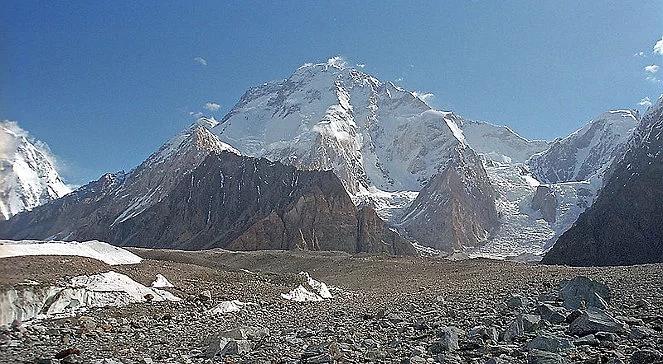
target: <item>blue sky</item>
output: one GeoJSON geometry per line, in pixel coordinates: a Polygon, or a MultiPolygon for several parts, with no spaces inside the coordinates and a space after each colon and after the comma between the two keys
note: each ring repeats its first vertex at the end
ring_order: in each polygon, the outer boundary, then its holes
{"type": "Polygon", "coordinates": [[[38,138],[48,143],[63,165],[66,181],[79,185],[105,172],[132,168],[191,121],[190,112],[203,111],[221,118],[249,86],[286,77],[304,62],[320,62],[340,54],[351,64],[365,64],[365,71],[385,80],[392,80],[410,90],[434,94],[432,105],[472,118],[510,126],[525,137],[550,139],[567,134],[593,117],[610,108],[641,108],[637,103],[646,96],[653,100],[663,91],[663,71],[648,66],[663,65],[663,57],[652,50],[663,35],[663,1],[407,1],[397,2],[315,1],[235,2],[115,1],[61,2],[5,1],[0,16],[0,119],[14,120],[38,138]],[[208,101],[221,106],[214,113],[204,109],[208,101]]]}

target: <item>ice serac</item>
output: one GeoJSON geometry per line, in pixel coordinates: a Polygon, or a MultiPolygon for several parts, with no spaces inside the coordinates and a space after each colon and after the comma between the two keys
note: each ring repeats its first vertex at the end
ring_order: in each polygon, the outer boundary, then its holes
{"type": "Polygon", "coordinates": [[[380,244],[367,245],[359,231],[366,216],[356,208],[339,179],[330,171],[304,171],[265,159],[238,155],[236,150],[221,141],[199,122],[167,143],[138,167],[125,175],[107,175],[65,197],[25,214],[21,214],[0,225],[0,235],[9,238],[28,237],[56,237],[80,240],[97,239],[124,246],[189,249],[193,250],[219,247],[239,250],[272,249],[340,250],[349,252],[366,251],[399,254],[415,254],[414,248],[377,218],[378,223],[368,233],[370,239],[380,244]]]}
{"type": "Polygon", "coordinates": [[[484,244],[499,226],[499,220],[495,204],[496,194],[478,156],[470,148],[457,148],[453,157],[440,173],[434,176],[422,190],[414,201],[406,210],[400,225],[410,236],[422,244],[445,251],[461,250],[484,244]]]}
{"type": "Polygon", "coordinates": [[[29,210],[54,199],[64,196],[71,191],[64,183],[57,172],[51,153],[46,145],[29,137],[28,133],[19,127],[15,122],[5,121],[0,121],[0,220],[6,219],[22,211],[29,210]]]}
{"type": "Polygon", "coordinates": [[[655,106],[650,107],[629,142],[623,156],[615,161],[597,199],[592,206],[583,213],[575,224],[559,238],[557,242],[542,260],[546,264],[564,264],[578,266],[621,265],[663,262],[663,95],[655,106]]]}
{"type": "Polygon", "coordinates": [[[613,160],[622,153],[626,144],[639,122],[637,112],[630,110],[612,110],[601,115],[567,137],[553,142],[549,149],[539,154],[534,155],[528,162],[529,167],[536,178],[545,183],[553,183],[588,180],[595,178],[601,180],[606,170],[613,160]]]}

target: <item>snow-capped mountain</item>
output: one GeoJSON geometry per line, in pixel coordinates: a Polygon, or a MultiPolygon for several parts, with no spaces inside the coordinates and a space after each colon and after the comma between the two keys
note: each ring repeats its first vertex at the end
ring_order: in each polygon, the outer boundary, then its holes
{"type": "Polygon", "coordinates": [[[616,159],[594,204],[582,214],[574,225],[560,237],[558,241],[546,255],[542,262],[553,264],[586,265],[618,265],[663,262],[663,191],[661,187],[663,179],[663,94],[655,105],[649,108],[620,157],[616,159]]]}
{"type": "Polygon", "coordinates": [[[614,110],[605,113],[596,118],[580,129],[565,138],[555,141],[548,150],[534,156],[527,162],[531,170],[538,179],[545,183],[551,183],[588,180],[594,178],[601,180],[606,170],[613,160],[622,153],[626,143],[639,123],[637,112],[630,110],[614,110]]]}
{"type": "Polygon", "coordinates": [[[28,210],[52,200],[65,195],[71,191],[64,183],[56,170],[54,161],[47,146],[41,142],[32,140],[27,133],[14,122],[6,121],[0,121],[0,220],[8,218],[22,211],[28,210]]]}
{"type": "Polygon", "coordinates": [[[539,140],[529,140],[519,135],[508,127],[496,125],[485,122],[466,120],[462,119],[457,122],[463,133],[465,140],[469,146],[477,152],[494,161],[510,163],[523,163],[533,155],[547,150],[550,146],[549,141],[539,140]]]}
{"type": "Polygon", "coordinates": [[[338,250],[352,252],[385,252],[393,254],[416,254],[414,247],[396,232],[388,228],[370,207],[356,208],[339,179],[330,171],[304,171],[276,162],[241,155],[232,147],[222,142],[209,130],[216,122],[212,119],[202,119],[165,144],[138,167],[126,174],[106,175],[62,198],[0,223],[0,237],[14,239],[33,238],[71,240],[103,240],[117,245],[185,249],[225,248],[239,250],[273,249],[338,250]]]}
{"type": "Polygon", "coordinates": [[[344,67],[331,60],[321,64],[306,64],[298,69],[286,80],[267,83],[250,89],[214,130],[221,139],[234,146],[243,154],[262,157],[307,169],[332,170],[340,177],[349,193],[358,199],[369,193],[371,187],[384,191],[419,191],[448,161],[455,146],[462,146],[462,135],[455,122],[457,117],[451,113],[445,113],[434,110],[413,94],[389,82],[383,82],[358,70],[344,67]]]}
{"type": "Polygon", "coordinates": [[[402,219],[406,209],[422,190],[439,174],[454,170],[460,179],[472,180],[486,175],[480,163],[473,166],[481,171],[453,164],[469,159],[478,159],[474,151],[467,146],[460,126],[461,118],[453,113],[434,110],[413,93],[352,68],[346,68],[330,60],[326,63],[303,65],[285,80],[267,83],[250,89],[213,130],[224,141],[234,146],[244,155],[257,156],[311,170],[332,170],[341,180],[357,205],[371,202],[381,217],[406,230],[409,236],[421,239],[426,235],[426,243],[443,248],[458,247],[465,244],[474,245],[485,238],[492,227],[482,225],[484,220],[478,219],[475,226],[465,226],[466,220],[460,216],[476,215],[480,212],[469,210],[479,205],[459,199],[475,197],[462,193],[452,194],[446,183],[435,184],[441,189],[427,188],[420,201],[439,201],[442,197],[453,201],[444,207],[430,208],[418,204],[419,209],[427,210],[425,214],[408,213],[408,219],[402,219]],[[433,222],[425,229],[441,232],[450,236],[436,236],[433,243],[431,234],[424,234],[415,216],[429,216],[433,222]],[[466,207],[462,214],[452,207],[459,204],[466,207]],[[465,155],[469,158],[453,158],[457,155],[465,155]],[[441,216],[451,212],[455,217],[441,216]]]}

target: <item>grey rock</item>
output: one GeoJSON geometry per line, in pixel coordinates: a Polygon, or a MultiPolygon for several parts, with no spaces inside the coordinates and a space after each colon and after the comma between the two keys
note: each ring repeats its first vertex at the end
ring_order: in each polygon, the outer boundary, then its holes
{"type": "Polygon", "coordinates": [[[555,336],[551,334],[540,334],[529,342],[526,347],[531,350],[536,349],[545,351],[550,352],[561,352],[570,349],[574,346],[569,339],[564,338],[555,336]]]}
{"type": "Polygon", "coordinates": [[[506,303],[508,307],[512,309],[524,307],[526,304],[526,299],[520,295],[512,295],[507,299],[506,303]]]}
{"type": "Polygon", "coordinates": [[[540,326],[541,322],[541,318],[539,315],[525,314],[521,314],[518,319],[522,322],[522,325],[525,332],[531,332],[536,331],[540,326]]]}
{"type": "Polygon", "coordinates": [[[562,309],[544,303],[538,306],[536,311],[540,315],[542,319],[554,324],[560,324],[564,322],[566,317],[563,313],[562,309]]]}
{"type": "Polygon", "coordinates": [[[529,351],[527,358],[527,364],[566,364],[567,362],[559,355],[551,352],[533,349],[529,351]]]}
{"type": "Polygon", "coordinates": [[[504,341],[508,343],[513,342],[517,338],[523,335],[525,331],[523,327],[523,321],[518,318],[516,318],[508,325],[504,332],[502,336],[504,341]]]}
{"type": "Polygon", "coordinates": [[[582,312],[581,316],[574,320],[569,327],[569,331],[571,334],[580,336],[590,334],[595,334],[602,331],[607,332],[619,332],[623,330],[624,324],[614,318],[605,312],[597,310],[588,310],[582,312]]]}
{"type": "Polygon", "coordinates": [[[606,285],[583,276],[578,276],[570,280],[560,282],[560,295],[563,301],[564,306],[569,309],[590,308],[606,309],[611,299],[611,294],[610,290],[606,285]]]}
{"type": "Polygon", "coordinates": [[[458,336],[457,329],[453,327],[443,327],[438,331],[439,339],[431,345],[431,350],[434,354],[439,353],[457,350],[459,349],[458,336]]]}
{"type": "Polygon", "coordinates": [[[653,350],[646,349],[644,350],[640,350],[633,353],[630,360],[630,364],[652,364],[659,363],[663,360],[663,356],[660,352],[653,350]]]}
{"type": "Polygon", "coordinates": [[[601,343],[600,342],[593,334],[589,334],[579,338],[574,341],[574,344],[578,346],[588,345],[589,346],[597,346],[601,343]]]}

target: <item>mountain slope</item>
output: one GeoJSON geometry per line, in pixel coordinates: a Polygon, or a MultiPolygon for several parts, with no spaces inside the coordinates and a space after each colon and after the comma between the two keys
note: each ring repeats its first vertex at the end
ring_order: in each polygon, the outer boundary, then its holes
{"type": "Polygon", "coordinates": [[[421,244],[445,251],[459,250],[484,244],[499,225],[498,215],[495,204],[495,191],[489,180],[480,160],[471,149],[464,148],[456,151],[455,156],[439,174],[435,175],[429,183],[424,187],[411,205],[406,209],[400,225],[407,233],[421,244]]]}
{"type": "MultiPolygon", "coordinates": [[[[445,170],[459,170],[464,167],[450,165],[462,161],[454,157],[457,153],[477,155],[465,144],[462,130],[457,126],[463,119],[452,113],[433,110],[413,93],[354,69],[343,67],[332,61],[321,64],[305,64],[285,80],[267,83],[250,89],[213,130],[223,140],[236,147],[244,155],[262,157],[308,170],[333,170],[357,205],[371,204],[382,218],[402,227],[409,226],[408,233],[412,236],[423,236],[415,231],[421,225],[410,219],[401,223],[401,217],[420,191],[445,170]]],[[[466,220],[458,220],[455,229],[449,229],[445,208],[427,208],[427,215],[437,213],[430,228],[444,234],[459,230],[474,230],[477,226],[462,226],[466,220]]],[[[437,239],[450,242],[446,247],[458,247],[468,242],[474,245],[479,241],[474,238],[461,242],[460,235],[449,235],[437,239]]],[[[457,201],[461,198],[475,198],[468,194],[457,194],[449,197],[457,201]]],[[[449,188],[439,188],[437,195],[451,193],[449,188]]],[[[466,174],[463,178],[472,179],[485,173],[466,174]]],[[[478,204],[466,200],[462,205],[469,208],[478,204]]],[[[429,199],[422,195],[418,208],[426,208],[420,205],[429,199]]],[[[435,188],[429,188],[424,191],[431,194],[435,188]]],[[[483,168],[480,163],[474,166],[479,169],[483,168]]]]}
{"type": "Polygon", "coordinates": [[[8,218],[24,210],[30,210],[37,206],[65,195],[71,191],[64,183],[57,172],[51,155],[45,144],[30,139],[27,133],[14,122],[2,121],[0,125],[0,220],[8,218]]]}
{"type": "Polygon", "coordinates": [[[214,130],[220,138],[234,146],[245,155],[263,157],[306,169],[333,170],[341,179],[351,195],[358,197],[367,192],[369,185],[384,191],[417,191],[449,160],[453,146],[461,144],[455,132],[454,115],[433,110],[413,94],[388,82],[384,83],[356,69],[344,68],[329,62],[321,64],[308,64],[301,67],[286,80],[268,83],[249,90],[214,130]]]}
{"type": "Polygon", "coordinates": [[[167,143],[138,167],[125,175],[107,175],[63,198],[38,208],[31,212],[18,215],[0,225],[0,236],[13,239],[32,238],[53,238],[81,240],[98,239],[118,245],[187,249],[225,248],[242,250],[265,249],[293,249],[385,252],[395,254],[415,254],[412,245],[390,229],[372,212],[358,210],[335,175],[331,172],[303,171],[275,162],[237,155],[231,147],[221,142],[208,129],[210,120],[202,119],[194,126],[167,143]]]}
{"type": "Polygon", "coordinates": [[[557,242],[543,259],[543,263],[586,266],[599,265],[618,265],[663,262],[663,96],[656,105],[650,108],[635,132],[623,157],[616,161],[604,186],[593,206],[583,213],[575,224],[559,238],[557,242]]]}
{"type": "Polygon", "coordinates": [[[590,122],[585,126],[563,139],[555,141],[548,150],[533,156],[528,162],[529,167],[536,178],[545,183],[552,183],[588,180],[592,178],[601,179],[605,171],[614,159],[622,153],[626,143],[639,123],[638,115],[633,110],[615,110],[604,113],[590,122]]]}
{"type": "Polygon", "coordinates": [[[478,153],[483,155],[490,159],[500,162],[515,163],[523,163],[529,159],[532,155],[543,152],[549,148],[550,143],[543,140],[529,140],[522,137],[506,126],[499,126],[484,122],[465,120],[459,120],[458,125],[462,130],[465,140],[470,147],[478,153]]]}

